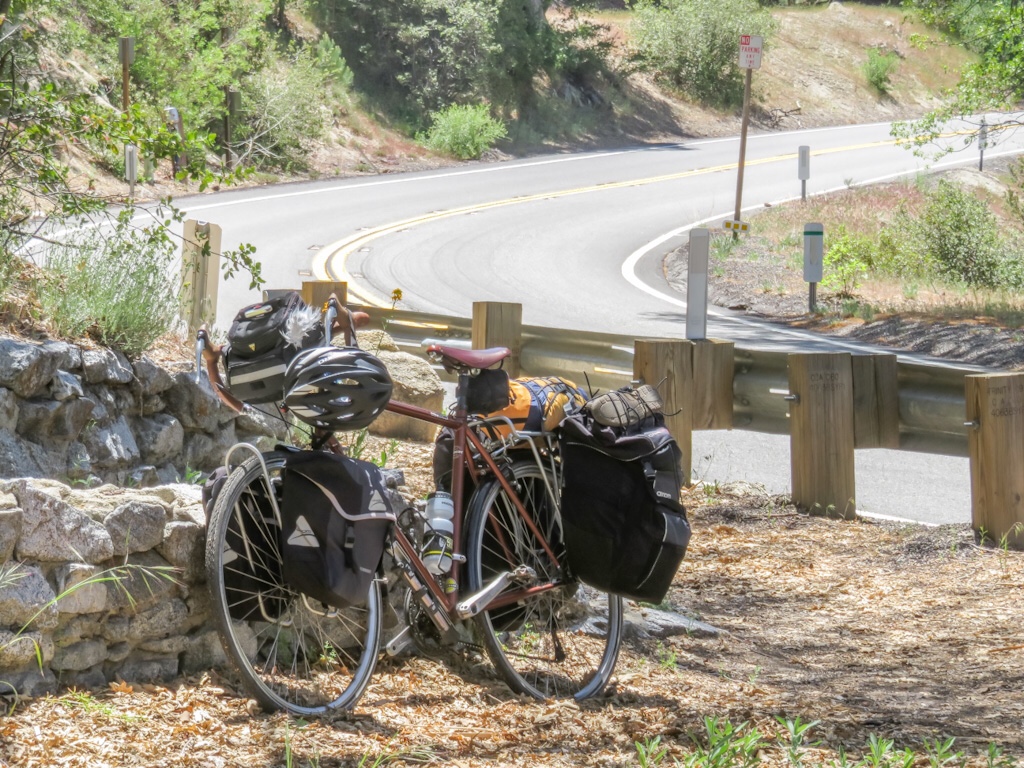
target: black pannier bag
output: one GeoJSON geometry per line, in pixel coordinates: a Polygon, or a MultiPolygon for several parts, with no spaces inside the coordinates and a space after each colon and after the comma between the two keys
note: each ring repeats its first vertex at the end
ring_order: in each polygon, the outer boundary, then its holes
{"type": "Polygon", "coordinates": [[[228,387],[232,394],[244,402],[256,404],[281,400],[283,395],[284,374],[288,363],[300,350],[322,343],[324,339],[323,325],[319,310],[307,306],[298,292],[291,291],[281,296],[245,307],[237,313],[229,329],[224,355],[228,387]]]}
{"type": "Polygon", "coordinates": [[[680,497],[682,484],[681,453],[659,413],[647,417],[638,425],[627,428],[601,426],[584,412],[566,417],[561,424],[560,447],[563,473],[562,486],[562,520],[569,571],[585,584],[623,597],[656,604],[664,599],[687,548],[691,530],[680,497]]]}
{"type": "Polygon", "coordinates": [[[294,451],[286,459],[282,485],[282,527],[280,533],[284,579],[292,588],[328,606],[343,608],[363,604],[382,558],[387,528],[395,519],[381,470],[371,463],[347,457],[312,451],[294,451]]]}
{"type": "MultiPolygon", "coordinates": [[[[233,620],[242,621],[263,618],[276,618],[283,610],[286,596],[279,586],[282,582],[281,563],[279,555],[279,530],[271,501],[267,495],[265,483],[254,483],[240,500],[241,516],[234,516],[226,532],[223,574],[228,611],[233,620]]],[[[227,470],[221,466],[212,473],[203,487],[202,496],[207,524],[218,494],[227,478],[227,470]]]]}

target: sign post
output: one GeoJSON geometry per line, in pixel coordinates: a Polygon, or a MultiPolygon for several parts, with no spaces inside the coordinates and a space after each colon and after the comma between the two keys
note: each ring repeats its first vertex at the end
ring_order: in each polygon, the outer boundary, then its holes
{"type": "MultiPolygon", "coordinates": [[[[737,185],[734,220],[741,221],[742,194],[747,134],[749,123],[749,117],[752,74],[753,69],[759,69],[761,64],[761,56],[763,48],[763,37],[755,35],[741,35],[739,49],[739,67],[746,70],[745,75],[744,93],[737,181],[737,185]]],[[[733,230],[734,239],[738,238],[738,231],[733,230]]]]}
{"type": "Polygon", "coordinates": [[[983,171],[983,164],[984,152],[987,147],[988,141],[988,127],[983,116],[980,128],[978,141],[979,147],[979,171],[983,171]]]}
{"type": "Polygon", "coordinates": [[[816,311],[816,284],[821,281],[823,276],[823,225],[819,223],[807,223],[804,227],[804,280],[809,283],[809,311],[812,313],[816,311]]]}
{"type": "Polygon", "coordinates": [[[802,201],[806,201],[806,191],[807,187],[806,183],[810,176],[810,147],[805,145],[798,148],[798,177],[801,182],[801,197],[802,201]]]}
{"type": "Polygon", "coordinates": [[[182,275],[185,298],[185,309],[190,330],[194,334],[204,322],[212,322],[216,316],[222,229],[218,224],[189,219],[184,222],[182,250],[182,275]]]}

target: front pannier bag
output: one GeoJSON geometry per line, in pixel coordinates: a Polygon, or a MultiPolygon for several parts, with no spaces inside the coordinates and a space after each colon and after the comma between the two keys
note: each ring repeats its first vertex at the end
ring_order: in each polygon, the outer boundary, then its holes
{"type": "Polygon", "coordinates": [[[681,453],[658,412],[634,427],[620,428],[600,425],[584,412],[567,417],[561,424],[560,448],[563,471],[562,504],[563,531],[569,570],[584,584],[631,599],[652,603],[661,603],[685,554],[691,531],[679,494],[682,486],[681,453]]]}
{"type": "Polygon", "coordinates": [[[374,464],[347,457],[312,451],[295,451],[287,457],[283,476],[281,512],[282,517],[281,542],[284,580],[294,589],[328,606],[346,608],[364,603],[381,561],[388,525],[396,519],[388,499],[382,472],[374,464]]]}

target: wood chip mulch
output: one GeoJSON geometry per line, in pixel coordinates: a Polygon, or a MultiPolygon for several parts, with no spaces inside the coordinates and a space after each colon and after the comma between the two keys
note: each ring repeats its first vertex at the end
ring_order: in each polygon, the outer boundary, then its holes
{"type": "MultiPolygon", "coordinates": [[[[844,522],[810,517],[752,488],[694,488],[687,499],[695,534],[665,605],[724,630],[718,637],[691,635],[626,641],[611,686],[599,699],[583,702],[538,702],[514,696],[473,649],[440,661],[420,658],[383,662],[356,712],[310,723],[264,712],[238,692],[229,675],[217,672],[160,685],[119,682],[102,689],[16,702],[0,723],[0,767],[89,766],[318,767],[427,764],[451,766],[637,766],[636,742],[659,736],[670,751],[662,765],[683,759],[704,732],[703,717],[711,716],[752,727],[773,738],[783,731],[776,717],[818,722],[809,733],[803,765],[831,765],[841,746],[854,755],[864,754],[871,734],[914,749],[925,766],[924,741],[953,736],[971,765],[987,765],[983,753],[992,742],[1008,757],[1024,758],[1024,554],[976,545],[967,526],[928,527],[888,522],[844,522]]],[[[787,765],[784,747],[775,741],[759,753],[764,765],[787,765]]]]}

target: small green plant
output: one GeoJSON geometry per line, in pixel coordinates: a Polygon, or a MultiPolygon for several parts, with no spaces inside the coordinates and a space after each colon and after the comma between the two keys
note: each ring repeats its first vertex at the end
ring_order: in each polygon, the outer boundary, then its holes
{"type": "Polygon", "coordinates": [[[710,245],[711,255],[714,260],[719,261],[725,261],[730,256],[740,242],[729,235],[717,235],[711,238],[710,245]]]}
{"type": "Polygon", "coordinates": [[[760,762],[759,751],[768,743],[757,728],[748,728],[747,721],[735,727],[729,722],[710,716],[704,717],[705,735],[703,740],[691,735],[696,747],[682,764],[688,768],[748,768],[760,762]]]}
{"type": "Polygon", "coordinates": [[[487,105],[453,105],[432,115],[432,125],[425,135],[418,137],[430,149],[448,154],[463,160],[476,159],[485,151],[507,135],[506,128],[502,122],[491,117],[487,105]]]}
{"type": "Polygon", "coordinates": [[[851,298],[870,269],[872,249],[871,241],[864,237],[849,233],[844,227],[840,226],[834,234],[830,236],[827,249],[823,257],[824,275],[821,283],[823,287],[833,290],[842,298],[851,298]]]}
{"type": "Polygon", "coordinates": [[[191,466],[186,465],[184,479],[184,483],[191,485],[196,485],[201,484],[203,477],[202,471],[191,467],[191,466]]]}
{"type": "Polygon", "coordinates": [[[677,667],[677,655],[675,651],[659,642],[656,651],[659,665],[662,669],[669,670],[675,670],[677,667]]]}
{"type": "Polygon", "coordinates": [[[777,715],[776,719],[785,729],[785,734],[788,738],[788,743],[784,744],[788,761],[795,768],[799,768],[803,762],[803,755],[807,747],[815,746],[820,742],[807,742],[806,733],[820,722],[815,720],[809,723],[804,723],[798,715],[794,720],[777,715]]]}
{"type": "Polygon", "coordinates": [[[668,754],[668,748],[662,745],[660,735],[655,737],[646,739],[642,742],[638,741],[634,743],[638,761],[640,768],[651,768],[654,766],[659,766],[668,754]]]}
{"type": "Polygon", "coordinates": [[[891,77],[898,66],[898,56],[892,52],[882,52],[876,48],[868,49],[867,59],[862,68],[862,72],[870,85],[882,94],[887,94],[891,86],[891,77]]]}
{"type": "Polygon", "coordinates": [[[931,740],[923,740],[924,748],[931,768],[942,768],[948,765],[962,764],[963,760],[963,753],[959,751],[953,751],[953,746],[955,742],[955,738],[951,737],[944,741],[939,739],[931,740]]]}

